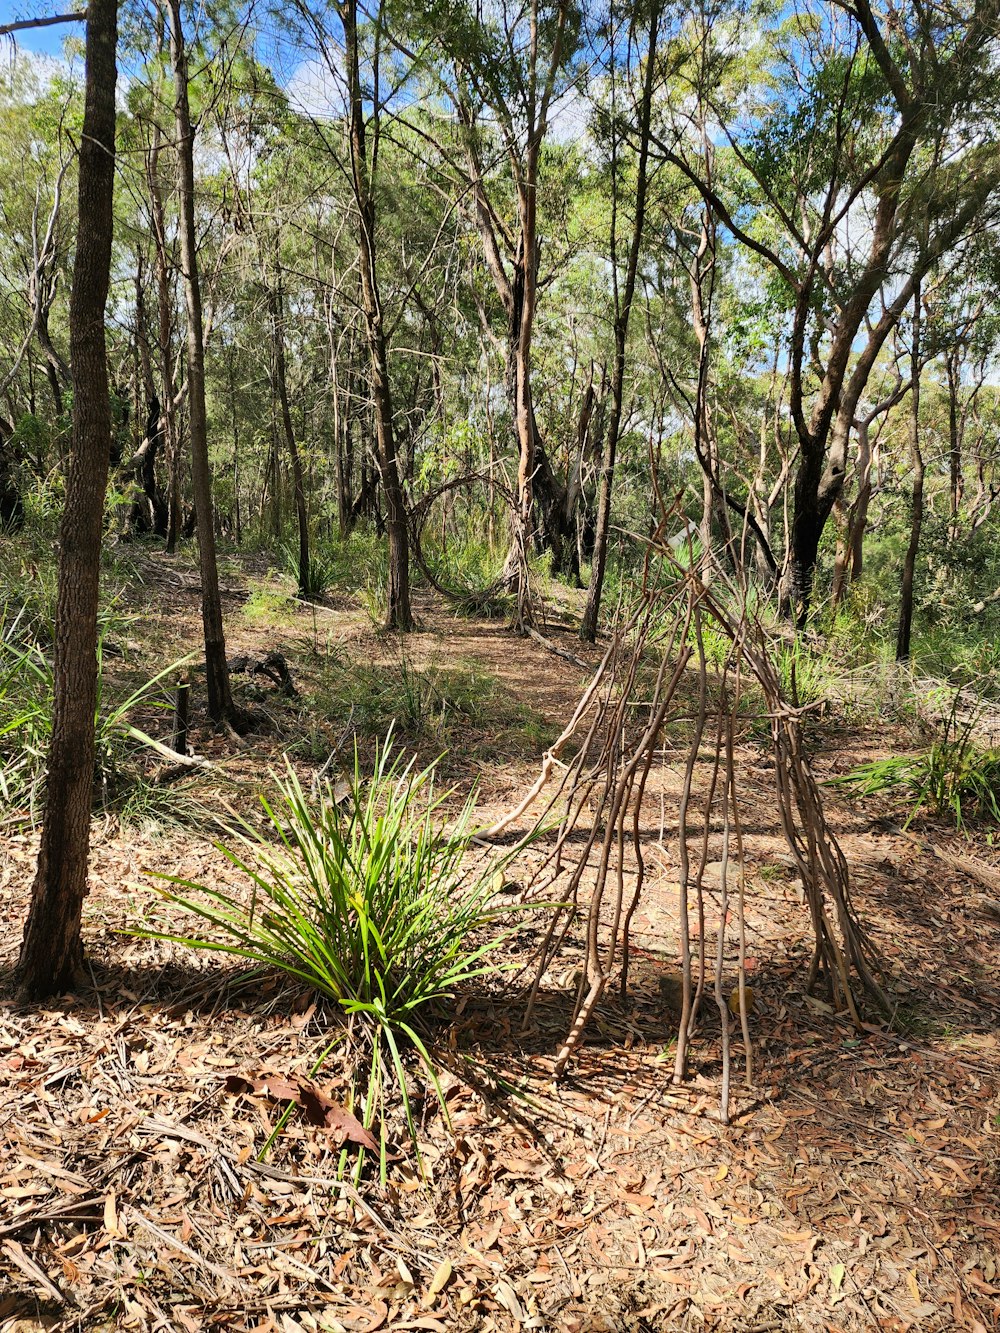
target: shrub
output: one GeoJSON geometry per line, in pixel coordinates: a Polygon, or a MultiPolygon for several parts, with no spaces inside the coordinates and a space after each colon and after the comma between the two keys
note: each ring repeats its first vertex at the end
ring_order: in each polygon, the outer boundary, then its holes
{"type": "Polygon", "coordinates": [[[245,825],[241,849],[219,848],[246,879],[250,894],[169,877],[161,896],[194,914],[213,929],[205,934],[136,931],[145,936],[235,955],[267,969],[278,969],[330,1001],[344,1017],[355,1056],[355,1097],[364,1126],[381,1132],[382,1171],[385,1167],[387,1092],[396,1086],[411,1139],[417,1141],[404,1057],[406,1046],[415,1050],[447,1119],[447,1109],[425,1039],[427,1014],[459,988],[493,968],[491,957],[510,932],[479,933],[509,909],[492,906],[499,879],[497,860],[470,862],[475,801],[472,795],[449,824],[441,808],[452,792],[434,793],[434,764],[422,770],[393,752],[391,734],[377,750],[372,778],[363,780],[356,749],[353,774],[346,784],[324,784],[309,798],[290,766],[274,804],[263,801],[272,841],[245,825]]]}

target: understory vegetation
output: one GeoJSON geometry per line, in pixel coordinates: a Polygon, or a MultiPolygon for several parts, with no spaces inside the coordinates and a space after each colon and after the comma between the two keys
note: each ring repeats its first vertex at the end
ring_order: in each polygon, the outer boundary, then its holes
{"type": "Polygon", "coordinates": [[[1000,0],[635,3],[301,0],[91,0],[73,13],[1,13],[0,240],[0,1333],[232,1329],[234,1333],[742,1332],[983,1333],[1000,1323],[1000,82],[1000,0]]]}

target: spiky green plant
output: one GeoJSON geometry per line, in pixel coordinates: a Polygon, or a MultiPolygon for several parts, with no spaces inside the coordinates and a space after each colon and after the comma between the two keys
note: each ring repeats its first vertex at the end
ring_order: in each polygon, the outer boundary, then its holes
{"type": "Polygon", "coordinates": [[[387,1094],[396,1086],[411,1139],[417,1141],[404,1057],[406,1047],[414,1049],[447,1119],[447,1109],[426,1039],[428,1015],[461,987],[497,967],[492,955],[512,931],[495,927],[513,908],[494,905],[502,860],[472,855],[475,797],[470,795],[454,818],[446,819],[443,805],[453,793],[434,791],[434,764],[418,771],[414,762],[394,752],[391,734],[377,750],[372,777],[364,779],[356,750],[353,774],[346,783],[322,785],[308,796],[290,766],[273,803],[261,798],[267,819],[263,833],[246,826],[239,832],[240,848],[218,847],[247,880],[242,891],[170,877],[159,891],[166,902],[184,908],[212,928],[209,932],[137,931],[141,935],[233,955],[293,977],[340,1008],[357,1056],[355,1093],[364,1125],[381,1129],[383,1172],[385,1168],[387,1094]]]}
{"type": "Polygon", "coordinates": [[[909,805],[906,826],[925,808],[951,819],[959,830],[974,819],[1000,824],[1000,751],[980,748],[972,743],[968,734],[934,742],[926,751],[910,756],[889,756],[858,767],[830,783],[849,786],[861,795],[880,793],[901,793],[909,805]]]}

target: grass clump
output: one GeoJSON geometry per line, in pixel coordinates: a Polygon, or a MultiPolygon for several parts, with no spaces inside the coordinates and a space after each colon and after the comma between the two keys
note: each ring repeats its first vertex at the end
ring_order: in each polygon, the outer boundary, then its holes
{"type": "Polygon", "coordinates": [[[925,808],[952,821],[959,830],[972,820],[1000,824],[1000,750],[977,747],[966,732],[937,741],[924,751],[912,756],[889,756],[858,767],[830,783],[849,787],[860,796],[885,793],[904,796],[909,806],[905,827],[925,808]]]}
{"type": "Polygon", "coordinates": [[[395,1088],[412,1142],[417,1136],[404,1053],[414,1050],[447,1118],[447,1110],[426,1039],[428,1017],[460,988],[494,968],[492,957],[509,932],[482,933],[511,907],[493,907],[501,877],[496,860],[470,859],[475,813],[474,795],[449,822],[442,807],[452,794],[435,792],[433,764],[421,770],[394,751],[391,736],[378,748],[371,777],[363,779],[356,749],[353,773],[346,783],[320,785],[309,797],[290,767],[273,804],[263,799],[267,822],[263,833],[244,827],[240,849],[219,848],[246,879],[249,893],[165,877],[172,887],[159,889],[165,900],[194,914],[211,931],[135,933],[238,956],[266,970],[278,969],[336,1005],[346,1023],[312,1071],[342,1037],[354,1059],[354,1110],[366,1128],[380,1134],[383,1173],[388,1139],[385,1123],[395,1088]]]}
{"type": "Polygon", "coordinates": [[[343,561],[336,549],[314,541],[310,548],[307,575],[304,586],[300,576],[298,543],[283,543],[280,549],[283,572],[296,582],[298,596],[307,600],[318,600],[337,584],[343,574],[343,561]]]}
{"type": "MultiPolygon", "coordinates": [[[[53,729],[54,666],[38,638],[29,608],[13,612],[0,607],[0,806],[8,823],[35,826],[41,818],[48,749],[53,729]]],[[[140,709],[170,709],[161,683],[183,663],[173,663],[124,695],[110,690],[103,667],[105,636],[102,628],[98,644],[98,694],[95,721],[95,805],[128,825],[177,817],[185,805],[169,789],[156,787],[146,776],[140,755],[149,752],[149,737],[129,720],[140,709]]]]}

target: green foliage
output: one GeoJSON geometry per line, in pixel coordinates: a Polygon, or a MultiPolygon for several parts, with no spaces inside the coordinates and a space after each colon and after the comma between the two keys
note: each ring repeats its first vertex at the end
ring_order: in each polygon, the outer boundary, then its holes
{"type": "Polygon", "coordinates": [[[797,707],[802,707],[817,703],[829,693],[830,681],[830,662],[815,652],[798,636],[788,641],[779,641],[773,655],[783,695],[797,707]]]}
{"type": "Polygon", "coordinates": [[[342,573],[342,561],[330,546],[312,542],[310,549],[309,565],[305,587],[301,586],[298,543],[282,543],[280,549],[283,571],[296,581],[299,595],[309,599],[320,599],[337,581],[338,575],[342,573]]]}
{"type": "MultiPolygon", "coordinates": [[[[54,681],[52,664],[32,630],[31,618],[24,609],[14,613],[3,607],[0,614],[0,798],[7,820],[35,826],[41,816],[47,755],[52,732],[54,681]]],[[[120,698],[108,690],[103,664],[104,633],[99,641],[98,697],[95,718],[95,803],[106,812],[115,814],[125,824],[179,817],[188,808],[165,789],[154,787],[145,777],[137,755],[149,745],[149,737],[129,720],[138,709],[170,707],[160,692],[163,679],[182,663],[174,663],[120,698]]]]}
{"type": "Polygon", "coordinates": [[[265,622],[270,624],[288,615],[292,604],[288,594],[264,582],[253,580],[249,584],[248,596],[241,609],[244,617],[253,623],[265,622]]]}
{"type": "MultiPolygon", "coordinates": [[[[388,546],[386,538],[379,536],[371,529],[358,526],[345,539],[314,540],[310,553],[310,596],[318,598],[333,590],[358,596],[373,622],[380,626],[385,610],[388,582],[388,546]]],[[[284,571],[294,579],[298,579],[298,544],[286,543],[281,546],[284,571]]]]}
{"type": "Polygon", "coordinates": [[[910,806],[906,826],[925,808],[952,821],[959,830],[972,820],[1000,824],[1000,751],[980,748],[973,743],[969,728],[934,742],[929,748],[913,756],[892,755],[858,767],[834,782],[852,789],[859,795],[890,793],[903,796],[910,806]]]}
{"type": "Polygon", "coordinates": [[[459,613],[497,618],[510,614],[513,603],[511,593],[499,585],[506,555],[496,552],[487,540],[471,531],[473,519],[466,515],[463,532],[453,534],[445,546],[437,539],[424,540],[423,554],[434,576],[447,588],[460,595],[460,599],[455,605],[459,613]]]}
{"type": "Polygon", "coordinates": [[[416,1134],[405,1051],[413,1048],[445,1114],[447,1110],[426,1039],[428,1016],[461,988],[494,969],[493,955],[510,933],[493,929],[498,918],[512,909],[493,906],[503,860],[471,860],[476,798],[471,795],[451,821],[443,813],[451,793],[434,790],[434,764],[420,771],[393,751],[391,736],[378,749],[371,778],[363,779],[357,752],[347,784],[323,784],[309,797],[290,767],[274,804],[263,801],[272,842],[246,827],[239,849],[220,848],[248,883],[249,893],[167,877],[160,894],[212,928],[206,935],[161,930],[135,933],[241,957],[267,970],[278,969],[331,1002],[345,1020],[356,1050],[355,1089],[362,1124],[380,1132],[383,1171],[388,1138],[389,1092],[395,1087],[412,1141],[416,1134]]]}
{"type": "Polygon", "coordinates": [[[547,732],[541,720],[511,694],[500,680],[473,663],[444,668],[433,663],[419,668],[404,654],[395,662],[369,665],[335,659],[328,664],[317,700],[319,711],[338,723],[348,719],[358,731],[371,735],[382,734],[391,727],[415,739],[425,738],[445,745],[456,731],[461,732],[463,751],[475,751],[478,730],[491,748],[509,746],[534,749],[547,732]]]}

